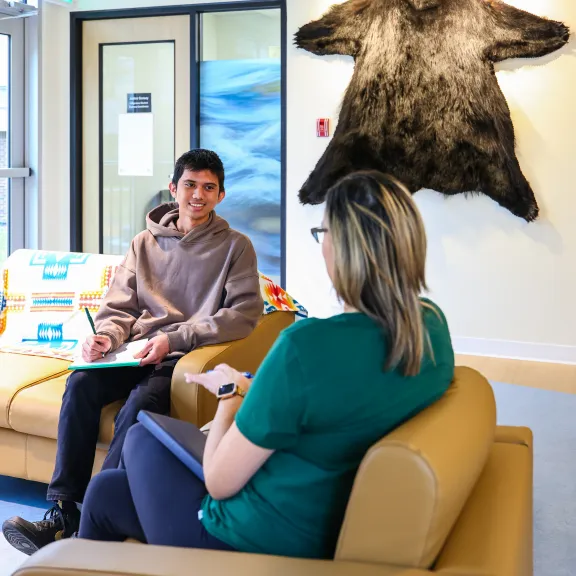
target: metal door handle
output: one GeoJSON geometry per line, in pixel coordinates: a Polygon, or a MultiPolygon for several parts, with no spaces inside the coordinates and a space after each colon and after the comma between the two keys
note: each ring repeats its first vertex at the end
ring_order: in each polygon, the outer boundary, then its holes
{"type": "Polygon", "coordinates": [[[3,168],[5,169],[0,168],[0,178],[24,178],[29,177],[31,173],[30,168],[3,168]]]}

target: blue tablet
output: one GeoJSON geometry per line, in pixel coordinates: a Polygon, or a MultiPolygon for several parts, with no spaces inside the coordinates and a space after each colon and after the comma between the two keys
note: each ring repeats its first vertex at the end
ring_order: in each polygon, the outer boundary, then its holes
{"type": "Polygon", "coordinates": [[[207,436],[200,429],[193,424],[166,416],[144,411],[140,411],[137,418],[140,423],[202,481],[205,482],[202,463],[207,436]]]}

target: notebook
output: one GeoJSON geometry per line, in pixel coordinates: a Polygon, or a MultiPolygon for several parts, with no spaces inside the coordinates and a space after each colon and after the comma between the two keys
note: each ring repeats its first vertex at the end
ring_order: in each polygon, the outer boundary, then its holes
{"type": "Polygon", "coordinates": [[[143,339],[136,341],[127,343],[119,347],[115,352],[108,354],[104,357],[92,362],[85,362],[81,357],[76,359],[68,368],[68,370],[81,370],[105,368],[132,367],[136,367],[140,365],[140,359],[135,359],[134,355],[141,351],[147,343],[149,339],[143,339]]]}
{"type": "Polygon", "coordinates": [[[203,470],[203,457],[207,436],[197,427],[193,424],[166,416],[144,411],[140,411],[137,418],[139,422],[179,460],[203,482],[205,481],[203,470]]]}

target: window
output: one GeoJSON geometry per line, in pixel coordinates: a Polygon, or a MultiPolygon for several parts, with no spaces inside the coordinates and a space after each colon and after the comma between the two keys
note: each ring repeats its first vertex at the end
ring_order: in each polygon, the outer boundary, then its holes
{"type": "MultiPolygon", "coordinates": [[[[0,37],[0,168],[7,169],[9,162],[8,138],[9,118],[9,92],[10,58],[10,37],[3,33],[0,37]]],[[[9,249],[8,236],[9,182],[7,178],[0,178],[0,264],[7,258],[9,249]]]]}

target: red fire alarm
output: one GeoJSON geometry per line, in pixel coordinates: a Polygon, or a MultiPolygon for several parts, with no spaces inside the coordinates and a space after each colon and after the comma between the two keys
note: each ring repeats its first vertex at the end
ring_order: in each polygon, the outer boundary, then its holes
{"type": "Polygon", "coordinates": [[[317,124],[317,136],[320,137],[329,137],[330,135],[330,120],[327,118],[321,118],[323,119],[318,119],[317,124]]]}

